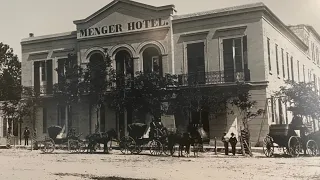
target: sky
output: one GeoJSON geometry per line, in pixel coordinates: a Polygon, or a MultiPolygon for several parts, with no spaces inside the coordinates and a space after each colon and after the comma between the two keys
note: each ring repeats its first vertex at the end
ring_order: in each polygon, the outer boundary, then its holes
{"type": "MultiPolygon", "coordinates": [[[[85,18],[98,10],[113,0],[27,0],[0,0],[0,42],[7,44],[14,49],[14,53],[21,57],[21,39],[28,37],[31,32],[36,36],[58,33],[72,31],[76,30],[76,28],[72,21],[85,18]]],[[[174,4],[178,14],[183,14],[222,8],[239,5],[258,2],[262,2],[266,5],[286,24],[307,24],[311,25],[320,33],[320,0],[136,0],[136,1],[156,6],[174,4]]]]}

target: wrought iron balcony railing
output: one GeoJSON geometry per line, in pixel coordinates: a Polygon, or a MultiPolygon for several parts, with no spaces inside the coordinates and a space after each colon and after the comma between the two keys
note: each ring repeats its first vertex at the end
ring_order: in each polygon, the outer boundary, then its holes
{"type": "Polygon", "coordinates": [[[219,84],[235,82],[241,82],[250,81],[250,74],[249,70],[245,70],[247,71],[238,72],[230,71],[220,71],[202,72],[183,74],[179,75],[179,84],[182,85],[193,85],[197,84],[202,85],[219,84]]]}

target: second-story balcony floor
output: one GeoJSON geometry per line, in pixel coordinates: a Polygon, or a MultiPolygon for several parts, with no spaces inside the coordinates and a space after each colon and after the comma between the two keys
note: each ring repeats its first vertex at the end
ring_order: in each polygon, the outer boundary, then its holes
{"type": "Polygon", "coordinates": [[[185,86],[200,85],[202,86],[205,85],[223,84],[241,82],[246,82],[250,81],[250,72],[249,70],[245,70],[240,72],[228,71],[218,71],[202,72],[192,73],[182,74],[178,75],[179,85],[185,86]]]}

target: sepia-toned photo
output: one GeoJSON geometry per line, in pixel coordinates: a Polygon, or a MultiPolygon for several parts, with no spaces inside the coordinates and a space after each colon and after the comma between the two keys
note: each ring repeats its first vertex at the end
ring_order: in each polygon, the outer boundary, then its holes
{"type": "Polygon", "coordinates": [[[0,0],[0,19],[2,23],[0,30],[0,154],[0,180],[179,180],[320,180],[320,0],[280,0],[200,0],[196,1],[168,0],[96,0],[92,1],[76,0],[53,1],[43,0],[17,1],[0,0]]]}

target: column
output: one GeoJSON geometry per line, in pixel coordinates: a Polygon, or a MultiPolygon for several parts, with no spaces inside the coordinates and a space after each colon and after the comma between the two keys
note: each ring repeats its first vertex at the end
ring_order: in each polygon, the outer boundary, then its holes
{"type": "Polygon", "coordinates": [[[137,57],[133,57],[133,65],[134,65],[133,69],[134,71],[134,75],[137,71],[141,71],[141,62],[140,64],[141,58],[137,57]]]}
{"type": "Polygon", "coordinates": [[[162,57],[160,57],[162,60],[162,70],[163,74],[165,74],[170,73],[171,74],[170,70],[169,67],[169,59],[168,55],[159,55],[162,57]]]}

